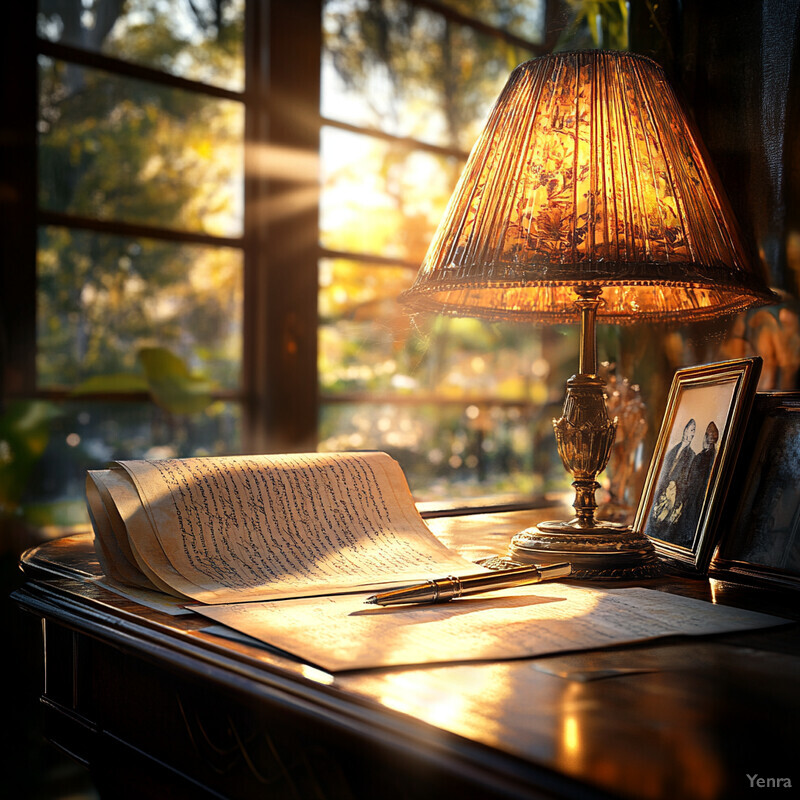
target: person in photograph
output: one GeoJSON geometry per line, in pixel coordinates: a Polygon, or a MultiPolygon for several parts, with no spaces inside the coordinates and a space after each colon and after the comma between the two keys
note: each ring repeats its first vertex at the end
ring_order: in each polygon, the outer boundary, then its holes
{"type": "Polygon", "coordinates": [[[694,419],[690,419],[684,427],[682,434],[681,441],[672,448],[665,457],[659,482],[659,494],[665,490],[670,482],[675,482],[679,494],[685,488],[687,478],[695,453],[691,446],[696,430],[696,423],[694,419]]]}
{"type": "Polygon", "coordinates": [[[691,445],[696,432],[696,422],[691,418],[684,426],[680,440],[665,456],[655,494],[654,504],[649,518],[648,533],[654,537],[668,541],[673,541],[673,530],[681,518],[686,495],[688,474],[695,455],[691,445]]]}
{"type": "Polygon", "coordinates": [[[717,445],[719,438],[719,431],[715,423],[710,421],[705,431],[702,450],[693,457],[687,476],[683,511],[677,524],[672,541],[677,545],[690,547],[693,541],[717,452],[717,445]]]}
{"type": "Polygon", "coordinates": [[[659,494],[651,512],[648,533],[656,538],[668,541],[672,540],[671,532],[682,517],[683,505],[678,495],[677,485],[674,480],[669,480],[659,494]]]}
{"type": "Polygon", "coordinates": [[[674,531],[682,516],[687,490],[688,475],[693,461],[696,454],[691,445],[696,433],[696,422],[693,418],[688,420],[683,429],[680,442],[668,451],[664,459],[655,494],[654,504],[649,518],[648,533],[658,539],[674,542],[674,531]]]}

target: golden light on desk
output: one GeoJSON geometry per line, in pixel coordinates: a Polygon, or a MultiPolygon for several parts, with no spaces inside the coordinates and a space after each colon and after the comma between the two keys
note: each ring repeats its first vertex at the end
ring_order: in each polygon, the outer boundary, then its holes
{"type": "Polygon", "coordinates": [[[686,323],[734,313],[771,298],[764,281],[748,261],[726,200],[702,152],[700,142],[671,89],[661,68],[649,59],[629,53],[592,51],[555,54],[521,64],[512,74],[470,156],[413,286],[400,297],[412,310],[539,323],[581,322],[579,370],[568,382],[563,417],[554,422],[559,454],[574,478],[576,516],[571,522],[547,522],[513,537],[509,555],[517,561],[547,563],[569,559],[578,578],[642,577],[656,571],[656,562],[648,539],[616,524],[595,521],[597,475],[606,466],[617,428],[606,412],[603,381],[597,375],[595,319],[618,324],[679,320],[686,323]]]}

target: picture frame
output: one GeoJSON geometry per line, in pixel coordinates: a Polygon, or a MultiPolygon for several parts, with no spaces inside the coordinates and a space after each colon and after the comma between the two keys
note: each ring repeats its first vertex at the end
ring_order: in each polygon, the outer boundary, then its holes
{"type": "Polygon", "coordinates": [[[762,363],[761,357],[753,357],[684,368],[675,373],[668,396],[665,413],[632,527],[650,539],[659,557],[674,570],[697,576],[706,575],[716,539],[722,508],[755,394],[762,363]]]}
{"type": "Polygon", "coordinates": [[[716,546],[708,573],[713,577],[781,589],[800,590],[800,392],[776,392],[756,395],[738,463],[733,476],[724,514],[726,530],[716,546]]]}

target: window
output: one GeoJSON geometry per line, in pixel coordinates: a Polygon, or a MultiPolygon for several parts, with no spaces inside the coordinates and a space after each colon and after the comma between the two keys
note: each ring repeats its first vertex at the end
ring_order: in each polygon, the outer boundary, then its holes
{"type": "Polygon", "coordinates": [[[322,187],[320,226],[322,253],[319,277],[320,449],[385,449],[402,463],[416,497],[421,500],[531,495],[563,481],[563,471],[551,470],[555,449],[539,445],[548,438],[553,403],[561,402],[563,380],[551,388],[551,363],[544,354],[562,335],[509,325],[492,325],[469,319],[413,320],[397,303],[397,295],[411,284],[482,121],[516,64],[546,51],[546,2],[420,3],[405,1],[371,3],[330,0],[324,4],[322,83],[322,187]]]}
{"type": "Polygon", "coordinates": [[[38,7],[14,8],[11,28],[30,35],[8,38],[21,74],[10,97],[17,157],[8,170],[16,200],[3,253],[20,268],[5,275],[7,330],[0,463],[4,507],[38,526],[85,524],[84,472],[112,459],[308,449],[384,449],[398,458],[418,499],[528,497],[566,484],[550,430],[577,353],[575,330],[490,325],[471,319],[414,320],[395,301],[411,282],[483,118],[514,65],[554,47],[555,1],[301,0],[291,3],[245,0],[39,0],[38,7]]]}
{"type": "Polygon", "coordinates": [[[1,437],[7,447],[2,476],[4,511],[23,511],[27,523],[37,526],[85,524],[83,489],[85,470],[117,458],[201,455],[242,449],[246,384],[244,361],[246,264],[250,238],[245,228],[245,203],[253,188],[246,174],[245,142],[266,88],[246,76],[246,62],[258,63],[244,32],[256,42],[267,23],[263,4],[232,0],[220,3],[141,0],[41,0],[36,8],[15,12],[21,30],[36,34],[14,46],[23,81],[36,88],[35,119],[19,114],[20,125],[36,125],[30,161],[13,176],[19,184],[36,186],[17,231],[20,274],[6,277],[19,304],[4,365],[4,394],[12,398],[3,409],[1,437]],[[25,251],[27,234],[35,244],[25,251]]]}

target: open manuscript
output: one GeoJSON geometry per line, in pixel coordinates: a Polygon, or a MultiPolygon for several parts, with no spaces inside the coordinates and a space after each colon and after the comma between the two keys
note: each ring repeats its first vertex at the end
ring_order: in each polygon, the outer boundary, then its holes
{"type": "Polygon", "coordinates": [[[109,583],[168,593],[171,600],[199,613],[223,625],[294,654],[307,662],[329,670],[408,665],[433,662],[502,659],[600,647],[674,634],[703,634],[780,624],[782,620],[644,589],[599,590],[549,583],[431,606],[365,607],[363,594],[383,586],[481,570],[436,540],[419,515],[399,465],[384,453],[344,453],[117,462],[109,469],[87,474],[87,498],[95,531],[95,549],[109,583]]]}
{"type": "Polygon", "coordinates": [[[218,604],[369,590],[392,584],[481,570],[436,539],[418,513],[404,475],[397,462],[382,452],[263,456],[241,456],[116,462],[108,469],[88,472],[86,488],[87,501],[95,534],[95,548],[104,573],[113,582],[148,590],[156,590],[199,603],[218,604]]]}

